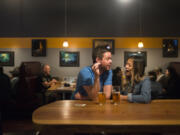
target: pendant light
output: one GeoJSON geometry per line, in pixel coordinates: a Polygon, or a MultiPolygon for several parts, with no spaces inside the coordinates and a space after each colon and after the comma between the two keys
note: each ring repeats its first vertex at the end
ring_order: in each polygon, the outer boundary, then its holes
{"type": "Polygon", "coordinates": [[[138,48],[143,48],[144,46],[142,41],[140,40],[138,43],[138,48]]]}
{"type": "Polygon", "coordinates": [[[69,44],[67,40],[66,39],[63,43],[63,47],[67,48],[68,46],[69,48],[69,44]]]}
{"type": "MultiPolygon", "coordinates": [[[[65,0],[65,36],[67,36],[67,0],[65,0]]],[[[67,40],[66,39],[63,43],[63,47],[67,48],[68,46],[69,48],[69,44],[67,40]]]]}

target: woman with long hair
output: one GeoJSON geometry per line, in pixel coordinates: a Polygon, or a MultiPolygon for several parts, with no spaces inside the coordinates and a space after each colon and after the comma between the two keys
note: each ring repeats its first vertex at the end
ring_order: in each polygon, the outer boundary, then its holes
{"type": "Polygon", "coordinates": [[[144,76],[145,66],[145,65],[142,61],[138,61],[136,60],[132,57],[130,57],[127,61],[125,67],[125,75],[123,75],[122,82],[122,92],[124,91],[125,94],[120,96],[121,100],[127,100],[130,102],[148,103],[151,101],[151,83],[149,77],[144,76]]]}
{"type": "Polygon", "coordinates": [[[168,66],[166,69],[165,75],[166,75],[167,80],[167,84],[164,89],[165,89],[165,98],[172,99],[180,99],[180,87],[179,83],[180,85],[180,80],[178,75],[174,67],[168,66]]]}

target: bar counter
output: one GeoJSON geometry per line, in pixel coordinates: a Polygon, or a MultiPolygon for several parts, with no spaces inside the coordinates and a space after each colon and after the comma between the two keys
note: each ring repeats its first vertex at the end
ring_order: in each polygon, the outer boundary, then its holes
{"type": "Polygon", "coordinates": [[[63,134],[86,133],[96,133],[100,132],[111,133],[173,133],[180,133],[180,100],[155,100],[148,104],[130,103],[125,101],[121,101],[119,105],[113,105],[111,100],[107,101],[105,105],[100,106],[97,101],[93,101],[64,100],[60,101],[57,101],[41,107],[34,111],[32,119],[36,130],[40,131],[42,135],[49,134],[55,134],[59,133],[63,134]]]}

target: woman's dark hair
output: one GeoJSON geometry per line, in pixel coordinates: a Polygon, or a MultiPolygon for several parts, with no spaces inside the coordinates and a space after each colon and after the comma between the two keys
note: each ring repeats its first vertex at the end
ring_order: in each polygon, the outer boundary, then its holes
{"type": "Polygon", "coordinates": [[[140,61],[134,60],[134,72],[135,74],[139,74],[141,78],[144,74],[145,68],[145,66],[144,62],[140,61]]]}
{"type": "Polygon", "coordinates": [[[113,71],[113,74],[116,74],[121,71],[121,68],[120,67],[116,67],[113,71]]]}
{"type": "Polygon", "coordinates": [[[148,74],[150,77],[151,82],[152,81],[156,81],[157,77],[156,72],[154,71],[149,71],[148,74]]]}
{"type": "Polygon", "coordinates": [[[131,57],[127,59],[132,59],[133,61],[133,65],[134,75],[132,76],[133,78],[132,79],[136,82],[138,82],[136,83],[140,82],[140,78],[144,76],[145,67],[145,63],[142,61],[138,60],[133,57],[131,57]]]}
{"type": "Polygon", "coordinates": [[[116,67],[113,71],[112,82],[113,86],[118,86],[119,85],[120,87],[121,83],[121,76],[118,76],[118,74],[121,70],[121,68],[120,67],[116,67]]]}
{"type": "Polygon", "coordinates": [[[167,69],[169,73],[169,78],[177,77],[178,75],[175,68],[171,66],[168,66],[167,69]]]}
{"type": "Polygon", "coordinates": [[[99,46],[95,48],[92,53],[92,59],[94,64],[96,61],[97,56],[98,58],[102,59],[105,52],[110,52],[110,50],[109,50],[104,46],[99,46]]]}

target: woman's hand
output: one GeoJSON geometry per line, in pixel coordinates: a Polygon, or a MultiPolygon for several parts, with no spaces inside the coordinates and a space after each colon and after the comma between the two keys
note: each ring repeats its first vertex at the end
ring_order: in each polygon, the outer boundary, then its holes
{"type": "Polygon", "coordinates": [[[120,100],[126,100],[127,101],[128,100],[128,96],[120,95],[120,100]]]}

